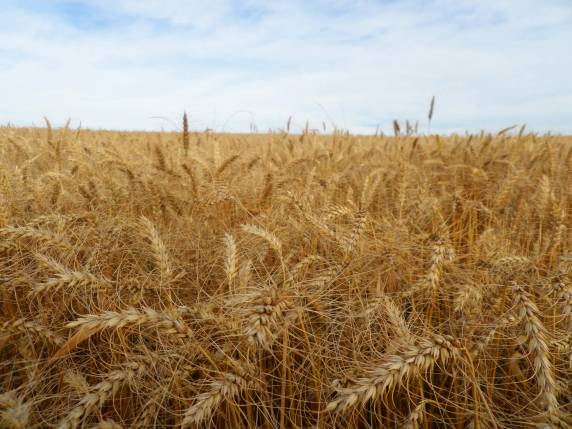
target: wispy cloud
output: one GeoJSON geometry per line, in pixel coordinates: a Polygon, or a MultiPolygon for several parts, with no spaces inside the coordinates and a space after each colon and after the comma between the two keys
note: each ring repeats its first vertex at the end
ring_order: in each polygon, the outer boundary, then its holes
{"type": "Polygon", "coordinates": [[[190,113],[194,127],[233,131],[248,130],[252,122],[260,129],[283,127],[290,114],[301,128],[307,119],[316,128],[324,122],[359,132],[373,132],[379,124],[388,131],[391,119],[423,119],[432,94],[438,99],[434,128],[441,131],[492,129],[525,122],[538,131],[572,132],[572,5],[568,0],[522,1],[435,0],[373,1],[326,0],[277,2],[232,0],[212,2],[177,0],[51,0],[3,0],[0,18],[0,122],[27,124],[46,115],[58,123],[70,117],[90,127],[153,129],[171,128],[172,124],[153,117],[162,116],[177,121],[184,108],[190,113]]]}

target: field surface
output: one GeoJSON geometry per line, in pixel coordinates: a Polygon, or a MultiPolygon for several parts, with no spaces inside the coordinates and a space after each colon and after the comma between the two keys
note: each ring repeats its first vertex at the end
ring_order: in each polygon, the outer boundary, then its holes
{"type": "Polygon", "coordinates": [[[5,428],[420,428],[570,428],[572,408],[572,138],[511,132],[451,137],[423,136],[373,137],[280,133],[260,135],[95,132],[66,129],[0,129],[0,427],[5,428]]]}

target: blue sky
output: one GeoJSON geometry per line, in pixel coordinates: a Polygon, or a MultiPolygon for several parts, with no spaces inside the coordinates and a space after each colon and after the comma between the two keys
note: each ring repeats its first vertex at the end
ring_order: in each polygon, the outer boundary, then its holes
{"type": "Polygon", "coordinates": [[[253,123],[260,131],[284,127],[290,114],[295,128],[302,129],[307,119],[314,128],[336,127],[362,133],[373,133],[378,126],[390,133],[392,119],[419,121],[425,126],[429,100],[433,94],[437,99],[433,131],[457,132],[500,129],[510,125],[526,123],[531,130],[572,134],[572,0],[377,0],[201,1],[185,0],[0,0],[0,122],[20,125],[41,124],[44,114],[58,125],[71,118],[73,124],[93,128],[165,130],[177,128],[183,109],[190,114],[192,129],[210,128],[221,131],[248,131],[253,123]]]}

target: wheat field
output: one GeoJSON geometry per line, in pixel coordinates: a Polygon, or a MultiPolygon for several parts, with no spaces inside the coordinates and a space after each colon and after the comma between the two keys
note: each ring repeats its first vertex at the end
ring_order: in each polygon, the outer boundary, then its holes
{"type": "Polygon", "coordinates": [[[497,134],[450,136],[399,134],[391,137],[279,132],[265,134],[159,133],[88,131],[65,128],[0,129],[0,428],[153,428],[571,428],[572,400],[572,138],[506,130],[497,134]]]}

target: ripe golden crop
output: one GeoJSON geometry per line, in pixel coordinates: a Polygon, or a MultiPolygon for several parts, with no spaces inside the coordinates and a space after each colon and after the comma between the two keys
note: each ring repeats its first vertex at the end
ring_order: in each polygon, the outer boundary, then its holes
{"type": "Polygon", "coordinates": [[[15,428],[143,428],[147,427],[280,428],[498,428],[569,427],[572,410],[572,217],[572,138],[502,133],[496,135],[375,137],[309,134],[221,135],[210,133],[134,133],[0,128],[0,426],[15,428]]]}

